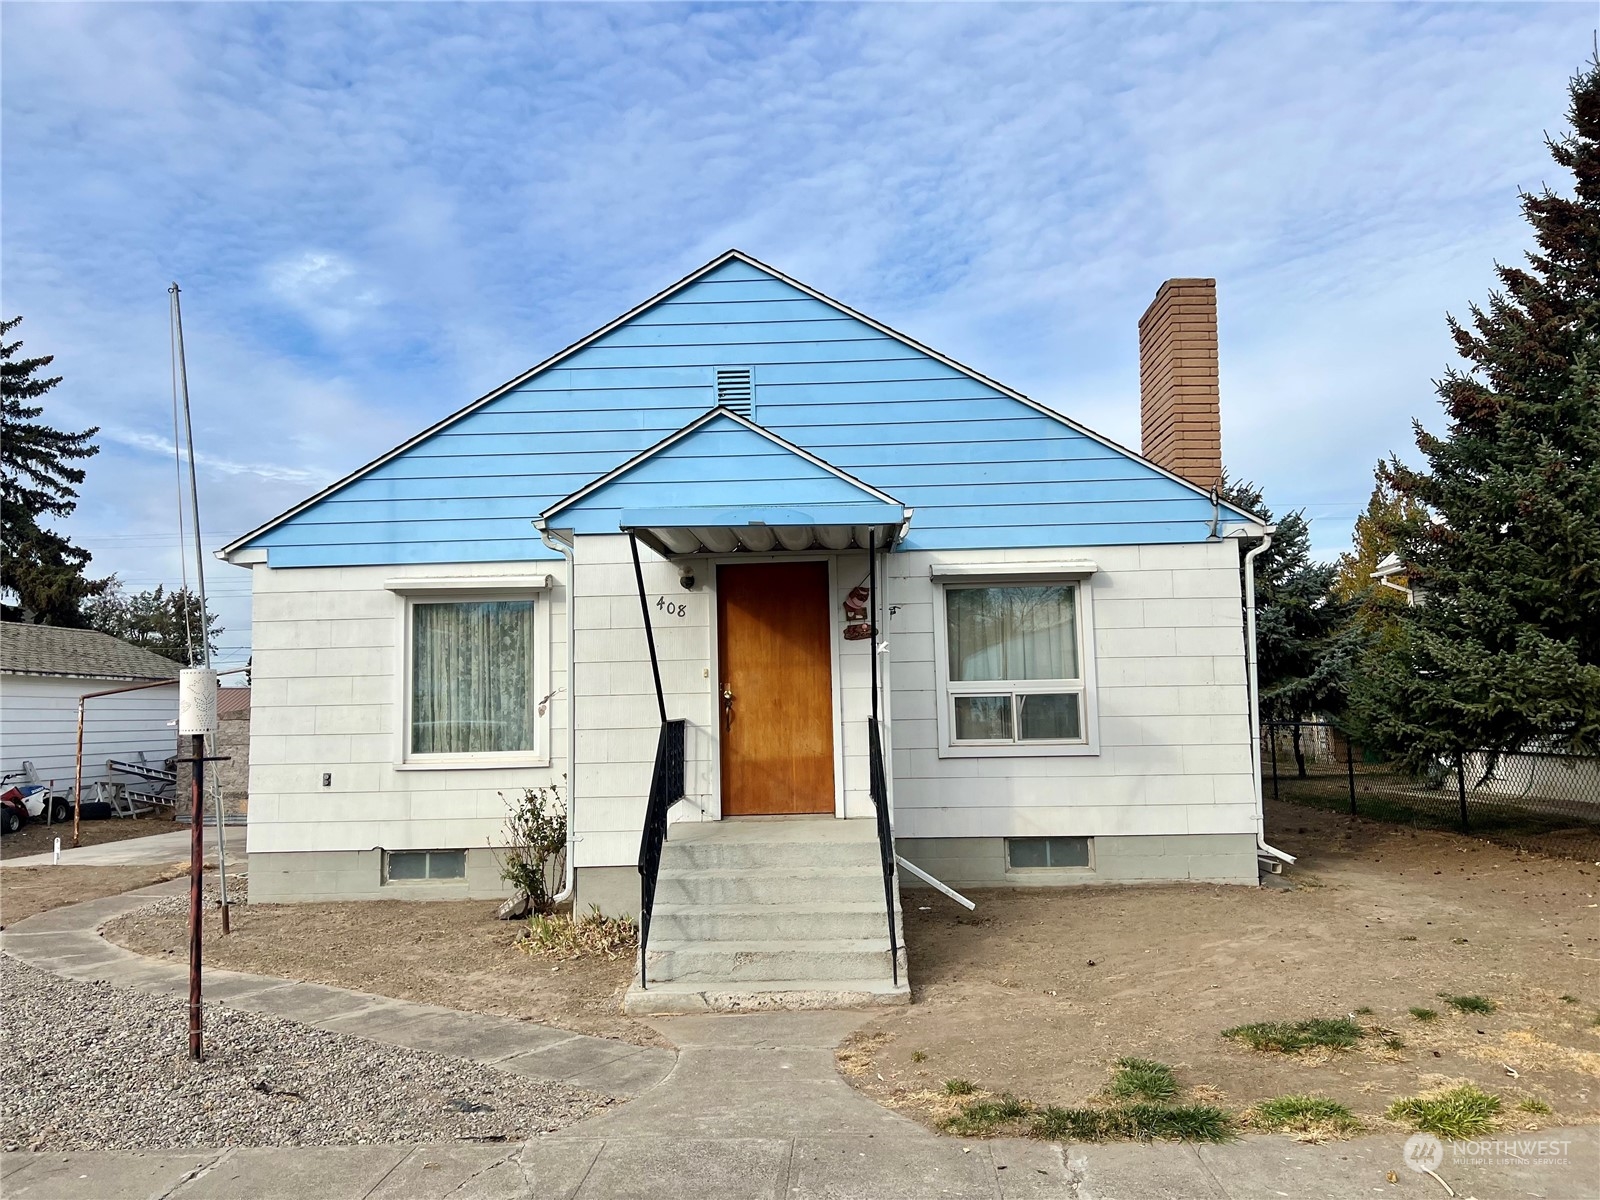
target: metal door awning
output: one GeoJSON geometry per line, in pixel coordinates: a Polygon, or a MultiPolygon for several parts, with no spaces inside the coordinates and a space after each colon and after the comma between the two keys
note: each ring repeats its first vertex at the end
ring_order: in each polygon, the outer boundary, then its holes
{"type": "Polygon", "coordinates": [[[704,554],[799,552],[820,549],[834,551],[865,549],[874,541],[879,549],[891,549],[904,537],[912,517],[912,510],[896,503],[867,500],[854,503],[811,505],[799,507],[772,505],[667,507],[622,510],[619,525],[668,559],[704,554]]]}

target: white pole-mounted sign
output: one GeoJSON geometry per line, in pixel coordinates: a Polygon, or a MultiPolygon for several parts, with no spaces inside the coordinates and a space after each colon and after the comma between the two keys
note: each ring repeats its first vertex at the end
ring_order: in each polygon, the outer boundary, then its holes
{"type": "Polygon", "coordinates": [[[218,725],[218,674],[212,668],[185,668],[180,671],[179,686],[179,733],[184,736],[203,735],[216,732],[218,725]]]}

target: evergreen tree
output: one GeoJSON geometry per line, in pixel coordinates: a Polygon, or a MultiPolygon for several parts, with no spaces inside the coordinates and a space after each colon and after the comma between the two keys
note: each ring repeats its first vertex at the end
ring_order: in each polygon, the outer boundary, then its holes
{"type": "MultiPolygon", "coordinates": [[[[106,633],[187,666],[202,663],[201,644],[200,603],[198,594],[182,587],[168,593],[161,584],[154,589],[128,594],[114,578],[105,592],[87,601],[83,611],[89,627],[106,633]],[[194,649],[192,662],[189,648],[192,641],[194,649]]],[[[206,613],[207,638],[212,654],[216,652],[218,636],[224,632],[215,613],[206,613]]]]}
{"type": "Polygon", "coordinates": [[[1380,633],[1391,629],[1407,604],[1407,598],[1393,588],[1382,585],[1371,576],[1383,559],[1401,549],[1393,535],[1394,529],[1408,522],[1426,518],[1426,510],[1415,501],[1397,494],[1381,477],[1382,464],[1374,473],[1379,476],[1365,510],[1356,519],[1352,537],[1352,550],[1341,554],[1336,562],[1332,590],[1336,599],[1354,608],[1353,619],[1365,633],[1380,633]]]}
{"type": "Polygon", "coordinates": [[[1362,695],[1371,730],[1414,763],[1461,746],[1503,750],[1543,746],[1583,753],[1600,753],[1600,58],[1576,75],[1570,87],[1570,133],[1546,141],[1553,159],[1574,177],[1571,197],[1549,189],[1520,195],[1536,243],[1524,266],[1496,266],[1499,285],[1484,308],[1472,304],[1470,324],[1449,321],[1465,369],[1451,368],[1436,387],[1449,421],[1444,437],[1431,435],[1415,422],[1416,440],[1427,467],[1413,470],[1393,459],[1380,468],[1383,482],[1427,515],[1403,514],[1391,527],[1421,601],[1405,613],[1400,647],[1376,664],[1362,695]]]}
{"type": "Polygon", "coordinates": [[[70,434],[41,423],[42,397],[61,382],[61,376],[41,377],[37,374],[53,361],[53,356],[15,359],[22,343],[3,340],[22,318],[0,321],[0,488],[0,589],[16,600],[3,606],[5,618],[82,627],[82,601],[103,591],[110,580],[91,581],[83,574],[92,556],[40,522],[41,517],[67,517],[76,507],[77,487],[84,479],[84,470],[70,464],[93,456],[99,449],[91,441],[98,428],[70,434]]]}
{"type": "Polygon", "coordinates": [[[1291,723],[1298,773],[1304,778],[1306,771],[1300,740],[1300,722],[1317,715],[1338,713],[1344,706],[1351,666],[1360,642],[1346,628],[1350,607],[1332,595],[1335,566],[1311,560],[1309,526],[1300,510],[1275,521],[1258,488],[1252,483],[1230,480],[1224,472],[1220,495],[1227,502],[1256,514],[1277,527],[1270,547],[1255,559],[1257,618],[1257,666],[1262,720],[1291,723]]]}

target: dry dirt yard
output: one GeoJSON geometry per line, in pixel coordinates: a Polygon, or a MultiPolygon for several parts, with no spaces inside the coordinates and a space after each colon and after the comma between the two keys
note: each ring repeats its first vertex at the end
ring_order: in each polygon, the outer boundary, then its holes
{"type": "Polygon", "coordinates": [[[916,1003],[870,1022],[839,1055],[845,1074],[872,1097],[927,1121],[952,1112],[956,1102],[937,1094],[949,1078],[1043,1104],[1080,1105],[1104,1088],[1116,1059],[1130,1055],[1171,1064],[1187,1096],[1237,1112],[1264,1098],[1307,1093],[1335,1098],[1373,1127],[1391,1101],[1449,1081],[1468,1080],[1504,1099],[1506,1128],[1600,1120],[1600,869],[1596,864],[1538,857],[1463,837],[1386,825],[1286,805],[1268,808],[1269,841],[1301,858],[1284,888],[1177,885],[982,891],[973,914],[926,890],[905,892],[905,923],[916,1003]],[[1362,1010],[1355,1019],[1373,1032],[1353,1050],[1294,1056],[1254,1051],[1221,1036],[1221,1030],[1249,1022],[1347,1016],[1362,1010]],[[1483,995],[1500,1005],[1490,1016],[1457,1012],[1439,993],[1483,995]],[[1516,1108],[1526,1098],[1545,1101],[1554,1114],[1535,1117],[1516,1108]],[[1426,1024],[1408,1014],[1413,1006],[1437,1011],[1426,1024]],[[1399,1037],[1404,1048],[1384,1049],[1386,1037],[1399,1037]]]}
{"type": "MultiPolygon", "coordinates": [[[[80,846],[96,845],[187,829],[187,825],[174,822],[171,817],[151,814],[142,817],[84,820],[80,822],[80,846]]],[[[67,822],[47,826],[42,819],[31,820],[16,832],[0,837],[0,858],[9,859],[50,852],[55,838],[60,836],[64,849],[72,845],[72,827],[70,816],[67,822]]]]}
{"type": "MultiPolygon", "coordinates": [[[[231,910],[232,933],[224,938],[214,918],[205,924],[204,962],[215,967],[327,984],[458,1009],[515,1017],[642,1045],[666,1045],[657,1033],[623,1015],[620,1004],[633,971],[633,955],[567,961],[527,954],[513,944],[523,923],[497,921],[493,901],[365,901],[282,905],[243,904],[231,910]]],[[[104,931],[109,940],[145,955],[181,957],[187,953],[187,914],[157,909],[138,911],[109,924],[104,931]]]]}
{"type": "Polygon", "coordinates": [[[8,927],[25,918],[54,908],[111,895],[116,895],[188,874],[188,862],[175,862],[164,865],[8,867],[0,871],[0,928],[8,927]]]}

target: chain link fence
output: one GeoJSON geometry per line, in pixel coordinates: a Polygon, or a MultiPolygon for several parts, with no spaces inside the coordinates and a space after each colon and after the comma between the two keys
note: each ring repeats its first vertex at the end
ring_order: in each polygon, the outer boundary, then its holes
{"type": "Polygon", "coordinates": [[[1437,758],[1418,772],[1368,752],[1331,722],[1265,722],[1262,734],[1263,789],[1273,799],[1421,826],[1456,829],[1529,850],[1600,862],[1600,758],[1529,751],[1499,754],[1470,749],[1437,758]]]}

